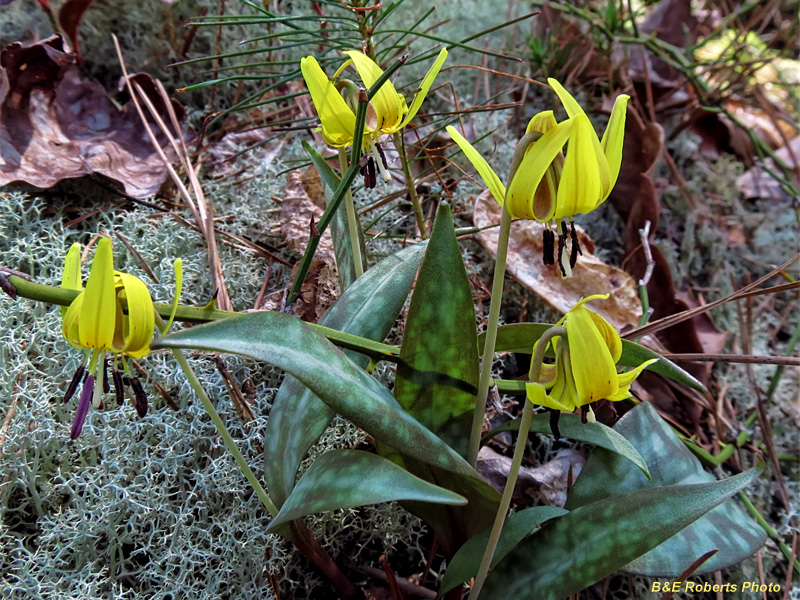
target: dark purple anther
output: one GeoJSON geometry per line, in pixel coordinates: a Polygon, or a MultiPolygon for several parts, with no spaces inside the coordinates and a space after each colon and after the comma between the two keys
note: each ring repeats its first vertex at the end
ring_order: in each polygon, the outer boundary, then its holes
{"type": "Polygon", "coordinates": [[[79,436],[88,413],[94,389],[95,379],[94,375],[89,375],[86,379],[84,383],[79,405],[71,429],[70,438],[74,440],[79,436]]]}
{"type": "Polygon", "coordinates": [[[76,371],[68,387],[64,397],[64,403],[68,402],[72,397],[76,391],[78,386],[83,378],[86,370],[85,366],[81,365],[76,371]]]}

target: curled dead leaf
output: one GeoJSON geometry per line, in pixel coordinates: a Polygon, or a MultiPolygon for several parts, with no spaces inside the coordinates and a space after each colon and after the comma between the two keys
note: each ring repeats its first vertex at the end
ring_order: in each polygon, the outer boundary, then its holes
{"type": "MultiPolygon", "coordinates": [[[[575,481],[587,459],[575,449],[562,449],[556,453],[554,458],[537,467],[520,467],[517,481],[512,498],[518,507],[535,504],[563,507],[566,502],[570,475],[575,481]]],[[[500,492],[504,489],[510,470],[512,459],[497,453],[485,445],[478,454],[477,470],[492,486],[500,492]]]]}
{"type": "MultiPolygon", "coordinates": [[[[62,38],[56,35],[28,46],[18,42],[9,45],[0,54],[0,186],[15,182],[23,182],[42,188],[49,188],[62,179],[75,178],[91,175],[102,175],[120,184],[126,195],[136,198],[145,198],[154,195],[167,177],[167,171],[144,132],[138,115],[130,104],[118,109],[98,82],[82,78],[75,64],[76,56],[65,48],[62,38]]],[[[155,91],[155,83],[149,75],[139,74],[134,76],[157,107],[164,105],[155,91]]],[[[175,100],[171,100],[180,121],[186,116],[183,107],[175,100]]],[[[165,138],[160,140],[162,147],[168,148],[165,138]]]]}

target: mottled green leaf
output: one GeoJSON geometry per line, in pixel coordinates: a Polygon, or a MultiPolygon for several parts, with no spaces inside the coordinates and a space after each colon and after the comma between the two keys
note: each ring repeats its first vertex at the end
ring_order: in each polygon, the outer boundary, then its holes
{"type": "MultiPolygon", "coordinates": [[[[616,456],[604,451],[595,451],[585,466],[574,486],[566,506],[571,509],[615,495],[625,494],[639,489],[666,485],[704,483],[715,481],[715,477],[705,471],[699,461],[674,433],[649,403],[642,403],[623,417],[614,428],[638,449],[649,465],[653,479],[649,481],[616,456]]],[[[751,555],[765,543],[766,536],[762,528],[749,518],[732,499],[719,506],[697,521],[653,550],[624,567],[624,571],[651,576],[676,577],[697,558],[709,550],[718,548],[719,552],[702,565],[695,573],[700,574],[716,571],[737,563],[751,555]]]]}
{"type": "Polygon", "coordinates": [[[745,487],[757,477],[760,469],[756,468],[726,480],[689,485],[676,485],[641,489],[624,495],[610,497],[572,510],[566,515],[553,520],[510,552],[490,573],[484,589],[485,597],[495,600],[559,600],[580,591],[613,573],[660,544],[745,487]]]}
{"type": "MultiPolygon", "coordinates": [[[[264,436],[266,486],[274,503],[280,507],[294,486],[298,466],[310,447],[317,441],[333,417],[334,411],[294,377],[287,375],[275,396],[264,436]]],[[[321,325],[381,342],[393,325],[408,295],[425,248],[425,244],[418,244],[404,249],[386,258],[367,272],[332,305],[320,321],[321,325]]],[[[346,355],[363,369],[368,363],[367,357],[347,350],[346,355]]]]}
{"type": "MultiPolygon", "coordinates": [[[[567,514],[567,511],[561,508],[548,506],[536,506],[507,516],[492,561],[492,568],[509,552],[543,523],[551,519],[567,514]]],[[[478,574],[479,567],[489,540],[491,529],[487,529],[473,537],[463,545],[449,562],[438,592],[440,596],[478,574]]]]}
{"type": "Polygon", "coordinates": [[[466,505],[466,500],[459,495],[431,484],[411,474],[388,460],[371,453],[355,450],[334,450],[319,456],[301,478],[275,518],[270,523],[267,532],[271,532],[284,523],[311,514],[338,509],[399,500],[414,500],[428,503],[466,505]]]}
{"type": "MultiPolygon", "coordinates": [[[[329,226],[333,242],[337,268],[341,288],[343,292],[357,279],[354,259],[352,242],[349,235],[349,227],[346,210],[346,206],[343,201],[335,214],[329,226]]],[[[320,177],[323,186],[326,202],[329,203],[334,193],[340,184],[341,178],[325,159],[307,142],[303,140],[302,144],[304,149],[309,156],[320,177]]],[[[358,223],[359,243],[362,257],[366,260],[366,254],[363,235],[360,224],[358,223]]]]}
{"type": "Polygon", "coordinates": [[[459,494],[468,500],[467,506],[444,506],[407,501],[402,502],[403,507],[426,521],[436,533],[445,556],[451,556],[470,538],[491,525],[499,507],[500,495],[489,483],[482,479],[471,478],[430,465],[405,455],[401,455],[384,446],[379,444],[379,453],[421,478],[434,484],[459,494]]]}
{"type": "MultiPolygon", "coordinates": [[[[618,432],[600,423],[583,423],[578,415],[562,413],[559,418],[559,431],[564,438],[586,442],[607,450],[623,458],[639,468],[644,476],[648,476],[647,463],[631,442],[618,432]]],[[[550,419],[550,413],[540,413],[532,417],[530,431],[539,434],[551,434],[550,419]]],[[[519,419],[515,419],[496,428],[484,436],[483,443],[502,432],[519,430],[519,419]]]]}
{"type": "MultiPolygon", "coordinates": [[[[470,287],[455,234],[449,205],[441,204],[412,297],[404,332],[394,390],[398,403],[462,455],[466,453],[479,373],[474,307],[470,287]]],[[[492,523],[499,501],[499,494],[485,481],[467,478],[434,467],[379,445],[379,451],[411,472],[426,480],[465,496],[470,501],[466,507],[441,506],[404,501],[403,506],[429,523],[436,532],[446,554],[452,554],[470,537],[492,523]]]]}
{"type": "Polygon", "coordinates": [[[471,290],[456,237],[450,208],[447,203],[441,203],[413,293],[404,332],[394,389],[395,397],[408,412],[462,454],[466,454],[479,375],[479,367],[474,307],[471,290]]]}
{"type": "Polygon", "coordinates": [[[415,419],[406,413],[384,387],[310,326],[288,314],[276,312],[262,312],[242,315],[181,331],[159,338],[152,344],[152,348],[185,348],[232,353],[273,364],[294,376],[334,410],[379,440],[410,456],[469,478],[479,478],[478,474],[454,451],[415,419]]]}
{"type": "MultiPolygon", "coordinates": [[[[617,366],[626,367],[635,367],[651,359],[657,359],[656,363],[651,364],[647,369],[664,376],[702,392],[707,391],[703,384],[687,372],[674,363],[655,352],[633,342],[622,339],[622,354],[617,366]]],[[[499,326],[495,352],[514,352],[531,354],[534,344],[551,325],[536,323],[517,323],[499,326]]],[[[479,348],[482,348],[484,332],[478,338],[479,348]]]]}

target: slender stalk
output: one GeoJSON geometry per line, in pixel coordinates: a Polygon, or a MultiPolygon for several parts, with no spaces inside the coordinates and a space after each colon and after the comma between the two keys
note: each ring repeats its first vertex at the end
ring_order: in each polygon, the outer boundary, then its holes
{"type": "MultiPolygon", "coordinates": [[[[355,209],[351,189],[347,188],[345,195],[345,202],[349,233],[352,249],[356,279],[361,277],[364,272],[359,240],[357,215],[355,209]]],[[[348,168],[348,159],[344,147],[340,147],[338,150],[341,173],[344,174],[348,168]]]]}
{"type": "Polygon", "coordinates": [[[511,216],[504,203],[503,208],[491,294],[491,300],[477,397],[470,438],[467,460],[472,467],[476,465],[490,382],[491,371],[501,303],[511,221],[511,216]]]}
{"type": "Polygon", "coordinates": [[[794,560],[794,570],[796,575],[800,575],[800,562],[793,554],[792,549],[787,546],[780,537],[778,533],[774,530],[749,499],[743,492],[739,492],[738,497],[744,504],[749,513],[764,530],[771,539],[775,541],[784,556],[788,560],[794,560]]]}
{"type": "Polygon", "coordinates": [[[299,296],[300,290],[307,274],[321,236],[331,221],[335,212],[344,198],[345,192],[349,189],[359,170],[358,164],[363,146],[363,137],[368,103],[381,87],[408,58],[404,55],[393,64],[377,79],[369,90],[359,95],[356,116],[350,166],[346,172],[342,174],[340,185],[332,195],[331,201],[316,227],[320,236],[311,236],[297,273],[286,300],[287,307],[293,304],[299,296]]]}
{"type": "Polygon", "coordinates": [[[520,428],[510,469],[498,510],[488,543],[471,592],[468,600],[477,600],[488,573],[511,501],[525,449],[533,412],[533,404],[525,398],[523,411],[520,423],[520,428]]]}
{"type": "Polygon", "coordinates": [[[407,155],[405,149],[404,138],[401,131],[396,131],[393,136],[395,146],[399,153],[408,192],[411,199],[413,209],[418,228],[422,239],[426,239],[428,234],[424,216],[411,171],[407,155]]]}
{"type": "Polygon", "coordinates": [[[253,488],[256,494],[273,517],[278,514],[278,510],[240,452],[225,425],[182,352],[178,350],[172,351],[193,390],[199,398],[227,449],[231,452],[237,464],[247,480],[253,488]]]}
{"type": "MultiPolygon", "coordinates": [[[[533,413],[533,404],[526,399],[520,421],[520,428],[510,469],[490,536],[469,599],[477,600],[491,565],[511,501],[525,449],[533,413]]],[[[531,363],[530,382],[537,383],[541,374],[541,369],[548,345],[554,337],[566,338],[566,328],[554,325],[541,336],[531,363]]]]}

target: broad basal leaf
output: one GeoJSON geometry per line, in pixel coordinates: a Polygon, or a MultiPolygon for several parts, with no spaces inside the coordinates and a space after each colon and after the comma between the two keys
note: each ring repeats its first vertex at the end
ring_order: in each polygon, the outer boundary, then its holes
{"type": "Polygon", "coordinates": [[[690,485],[677,485],[640,489],[629,494],[613,496],[576,508],[564,516],[553,520],[510,552],[490,573],[484,589],[485,597],[495,600],[560,600],[585,588],[620,569],[637,557],[645,554],[751,483],[758,475],[759,469],[755,468],[726,480],[690,485]]]}
{"type": "Polygon", "coordinates": [[[321,455],[303,475],[275,518],[270,522],[267,533],[287,522],[311,514],[338,509],[399,500],[413,500],[429,503],[464,505],[467,501],[459,495],[431,484],[411,474],[388,460],[371,453],[355,450],[334,450],[321,455]]]}
{"type": "MultiPolygon", "coordinates": [[[[492,568],[510,551],[545,521],[567,514],[567,511],[561,508],[549,506],[537,506],[509,515],[506,519],[492,561],[492,568]]],[[[463,545],[449,562],[438,592],[442,595],[462,583],[477,575],[489,538],[491,530],[487,529],[473,537],[463,545]]]]}
{"type": "MultiPolygon", "coordinates": [[[[639,452],[624,436],[612,429],[600,423],[583,423],[578,415],[562,413],[559,418],[559,431],[564,438],[590,443],[598,447],[608,450],[625,459],[639,468],[646,478],[648,473],[647,464],[639,452]]],[[[542,413],[532,416],[530,431],[539,434],[551,434],[550,413],[542,413]]],[[[484,442],[502,432],[519,430],[519,419],[515,419],[494,429],[483,438],[484,442]]]]}
{"type": "Polygon", "coordinates": [[[447,203],[441,203],[413,293],[404,332],[394,389],[395,397],[407,411],[461,453],[466,455],[479,375],[476,327],[471,289],[455,234],[450,208],[447,203]]]}
{"type": "MultiPolygon", "coordinates": [[[[275,312],[263,312],[244,315],[200,326],[161,337],[152,344],[152,348],[189,348],[218,352],[229,352],[273,364],[294,376],[334,410],[366,431],[378,440],[422,461],[471,478],[481,477],[459,455],[415,419],[406,413],[382,385],[349,359],[323,336],[308,325],[288,314],[275,312]]],[[[287,427],[301,425],[299,421],[295,423],[285,423],[287,427]]]]}
{"type": "MultiPolygon", "coordinates": [[[[674,433],[649,403],[642,403],[620,419],[614,429],[635,446],[649,464],[652,482],[616,455],[597,449],[587,462],[574,486],[566,506],[571,509],[615,495],[624,494],[640,489],[667,485],[715,482],[715,477],[705,471],[699,461],[674,433]]],[[[765,532],[737,506],[734,500],[729,500],[653,550],[623,568],[628,572],[652,576],[676,577],[704,553],[715,548],[720,550],[695,572],[699,574],[716,571],[737,563],[751,555],[766,542],[765,532]]]]}
{"type": "MultiPolygon", "coordinates": [[[[310,447],[317,441],[333,417],[334,411],[294,377],[287,375],[275,396],[264,436],[265,456],[265,477],[267,488],[274,503],[280,507],[293,488],[298,466],[310,447]]],[[[406,248],[383,260],[368,271],[341,296],[320,320],[320,324],[377,341],[382,341],[394,323],[409,292],[425,247],[424,243],[406,248]]],[[[365,367],[368,362],[367,358],[354,352],[345,352],[358,366],[365,367]]]]}
{"type": "MultiPolygon", "coordinates": [[[[404,332],[394,390],[396,399],[405,409],[460,453],[466,454],[479,372],[474,306],[460,250],[455,234],[449,205],[441,204],[414,290],[404,332]]],[[[468,506],[458,507],[435,505],[406,501],[403,506],[429,523],[436,532],[446,556],[452,554],[468,539],[491,523],[497,510],[500,495],[485,481],[468,478],[442,470],[412,458],[400,449],[396,453],[380,444],[379,451],[417,476],[465,496],[469,501],[468,506]]]]}

